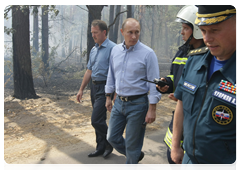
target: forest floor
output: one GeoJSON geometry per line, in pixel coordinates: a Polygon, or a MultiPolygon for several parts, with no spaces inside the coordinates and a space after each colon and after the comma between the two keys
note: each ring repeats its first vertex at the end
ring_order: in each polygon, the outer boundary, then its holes
{"type": "MultiPolygon", "coordinates": [[[[89,90],[85,90],[82,103],[76,102],[76,95],[80,86],[80,80],[65,81],[60,79],[48,83],[48,87],[44,87],[43,84],[34,82],[36,93],[41,98],[33,99],[20,100],[12,97],[13,88],[4,88],[4,159],[7,164],[49,164],[60,163],[69,164],[73,163],[82,164],[107,164],[108,162],[102,158],[92,159],[87,157],[87,154],[95,150],[96,143],[94,130],[91,124],[91,115],[92,109],[89,90]]],[[[175,107],[176,102],[170,100],[166,95],[162,95],[162,99],[157,105],[157,117],[154,123],[147,125],[143,150],[145,153],[145,157],[141,163],[148,164],[167,164],[166,153],[166,147],[163,141],[168,125],[171,119],[172,111],[175,107]]],[[[110,163],[125,163],[125,158],[114,149],[113,156],[110,155],[110,163]]],[[[107,116],[107,123],[109,120],[110,114],[108,111],[107,116]]]]}

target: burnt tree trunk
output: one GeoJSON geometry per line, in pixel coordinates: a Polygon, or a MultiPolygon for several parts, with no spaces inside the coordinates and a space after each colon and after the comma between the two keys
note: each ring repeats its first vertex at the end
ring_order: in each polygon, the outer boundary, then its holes
{"type": "Polygon", "coordinates": [[[13,70],[14,88],[14,92],[13,96],[20,99],[31,98],[36,98],[38,97],[35,92],[34,87],[32,75],[31,61],[30,48],[29,22],[29,9],[26,5],[25,8],[21,10],[19,6],[13,6],[12,9],[12,28],[15,30],[12,36],[13,48],[13,70]]]}
{"type": "Polygon", "coordinates": [[[132,18],[133,17],[132,14],[132,5],[127,5],[127,10],[128,10],[127,14],[127,18],[132,18]]]}
{"type": "Polygon", "coordinates": [[[48,47],[49,49],[48,38],[48,6],[43,6],[42,9],[42,60],[44,64],[44,68],[46,72],[47,71],[49,66],[48,57],[49,59],[49,51],[48,47]]]}
{"type": "MultiPolygon", "coordinates": [[[[92,48],[95,44],[95,43],[92,37],[91,30],[91,24],[94,19],[100,19],[101,21],[101,12],[104,6],[105,5],[87,5],[88,11],[89,9],[88,17],[88,21],[87,38],[87,63],[89,60],[89,55],[92,48]]],[[[91,88],[92,84],[92,82],[91,80],[88,86],[88,87],[90,86],[91,88]]]]}
{"type": "MultiPolygon", "coordinates": [[[[113,42],[115,42],[117,44],[118,35],[119,25],[120,16],[118,16],[115,23],[114,30],[113,42]]],[[[120,13],[121,5],[116,5],[116,10],[115,14],[118,15],[116,14],[120,13]]]]}
{"type": "Polygon", "coordinates": [[[62,16],[61,17],[61,57],[64,58],[66,57],[65,50],[65,41],[64,36],[65,38],[64,31],[64,25],[65,27],[64,23],[63,16],[65,13],[65,9],[63,5],[59,6],[61,7],[62,16]]]}
{"type": "Polygon", "coordinates": [[[89,12],[88,15],[88,21],[87,38],[87,63],[89,59],[89,55],[92,48],[95,44],[95,43],[92,37],[91,30],[91,24],[94,19],[100,19],[101,21],[101,12],[104,6],[102,5],[88,5],[89,12]]]}
{"type": "Polygon", "coordinates": [[[156,50],[156,45],[154,40],[156,36],[155,21],[156,23],[156,21],[154,17],[156,12],[155,11],[155,6],[153,6],[152,9],[152,28],[151,43],[151,48],[155,50],[156,50]]]}
{"type": "MultiPolygon", "coordinates": [[[[165,27],[165,55],[168,56],[169,52],[168,54],[169,44],[168,46],[169,42],[168,33],[168,28],[167,23],[168,25],[167,20],[167,18],[165,18],[165,23],[164,21],[165,27]]],[[[165,11],[167,14],[168,10],[168,6],[165,7],[165,11]]]]}
{"type": "Polygon", "coordinates": [[[83,40],[83,23],[81,27],[81,32],[80,37],[81,35],[80,42],[80,57],[79,62],[81,65],[82,67],[82,58],[83,58],[82,54],[83,52],[82,48],[83,40]]]}
{"type": "MultiPolygon", "coordinates": [[[[123,22],[123,15],[120,15],[120,22],[119,20],[120,24],[120,30],[122,25],[121,25],[123,22]]],[[[120,31],[119,30],[120,42],[123,42],[124,39],[120,31]]],[[[124,8],[124,7],[122,4],[121,9],[122,12],[124,8]]]]}
{"type": "Polygon", "coordinates": [[[38,41],[39,39],[38,32],[39,34],[38,23],[38,6],[34,6],[33,13],[33,54],[36,55],[39,50],[39,45],[38,41]]]}
{"type": "MultiPolygon", "coordinates": [[[[114,17],[114,7],[116,6],[112,5],[110,6],[109,17],[109,25],[113,23],[114,17]]],[[[109,32],[108,34],[110,35],[108,36],[110,40],[113,40],[114,32],[113,31],[113,27],[114,26],[110,27],[109,32]]]]}

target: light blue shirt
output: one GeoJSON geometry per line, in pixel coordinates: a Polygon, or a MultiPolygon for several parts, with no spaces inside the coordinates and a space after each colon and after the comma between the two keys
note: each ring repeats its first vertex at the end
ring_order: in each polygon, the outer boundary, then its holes
{"type": "Polygon", "coordinates": [[[109,66],[109,60],[112,48],[116,45],[115,43],[111,41],[107,38],[102,44],[99,48],[99,46],[96,42],[95,46],[90,50],[89,60],[87,65],[87,69],[92,70],[91,79],[97,81],[103,81],[107,79],[107,75],[109,66]]]}
{"type": "Polygon", "coordinates": [[[120,96],[129,97],[127,96],[139,95],[144,94],[150,92],[148,96],[150,104],[156,104],[161,98],[161,94],[156,89],[156,85],[139,79],[146,79],[152,81],[156,78],[159,78],[159,70],[157,57],[152,49],[138,41],[135,45],[127,49],[124,43],[119,44],[113,47],[110,58],[109,71],[108,70],[107,82],[105,88],[105,93],[111,93],[115,91],[120,96]]]}

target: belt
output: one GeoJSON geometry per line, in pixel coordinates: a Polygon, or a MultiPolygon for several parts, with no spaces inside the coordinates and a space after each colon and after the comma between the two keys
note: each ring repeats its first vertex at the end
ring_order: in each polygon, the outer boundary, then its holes
{"type": "Polygon", "coordinates": [[[92,82],[94,85],[101,84],[106,84],[106,81],[97,81],[93,80],[92,82]]]}
{"type": "Polygon", "coordinates": [[[126,102],[130,100],[133,100],[139,98],[148,94],[149,93],[144,93],[146,94],[132,96],[127,97],[119,96],[118,94],[119,99],[126,102]]]}

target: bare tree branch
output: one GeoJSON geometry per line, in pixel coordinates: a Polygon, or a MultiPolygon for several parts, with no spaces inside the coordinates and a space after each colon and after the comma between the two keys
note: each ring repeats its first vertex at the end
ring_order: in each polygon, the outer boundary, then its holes
{"type": "Polygon", "coordinates": [[[75,5],[78,7],[87,12],[89,12],[89,11],[83,8],[78,5],[75,5]]]}
{"type": "Polygon", "coordinates": [[[113,22],[114,23],[111,23],[108,27],[107,33],[108,31],[109,33],[110,27],[114,25],[116,21],[118,16],[123,13],[128,11],[129,10],[124,10],[126,11],[119,12],[116,16],[113,22]]]}

